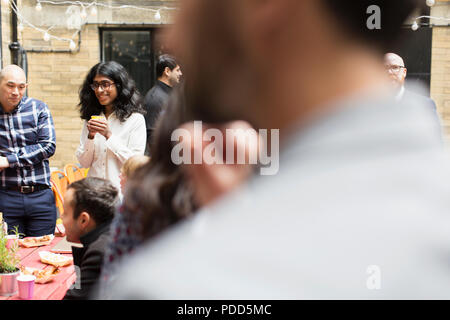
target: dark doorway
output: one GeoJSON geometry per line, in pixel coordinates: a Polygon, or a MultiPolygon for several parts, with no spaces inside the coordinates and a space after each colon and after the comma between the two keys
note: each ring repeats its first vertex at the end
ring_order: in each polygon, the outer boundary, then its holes
{"type": "Polygon", "coordinates": [[[136,83],[137,87],[142,95],[145,95],[150,88],[154,85],[156,72],[156,60],[158,56],[164,52],[162,41],[160,34],[161,28],[142,28],[138,29],[122,28],[106,28],[101,30],[101,61],[115,61],[123,65],[127,70],[136,83]]]}

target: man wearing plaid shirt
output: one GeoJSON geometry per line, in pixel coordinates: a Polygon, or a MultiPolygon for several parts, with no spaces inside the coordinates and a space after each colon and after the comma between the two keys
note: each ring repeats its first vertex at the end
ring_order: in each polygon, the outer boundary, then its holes
{"type": "Polygon", "coordinates": [[[56,218],[56,210],[54,198],[50,183],[50,171],[48,159],[54,154],[56,145],[54,125],[48,106],[41,101],[24,96],[27,86],[25,73],[21,68],[15,65],[9,65],[0,71],[0,210],[4,215],[10,232],[17,225],[19,232],[29,236],[40,236],[54,233],[56,218]]]}

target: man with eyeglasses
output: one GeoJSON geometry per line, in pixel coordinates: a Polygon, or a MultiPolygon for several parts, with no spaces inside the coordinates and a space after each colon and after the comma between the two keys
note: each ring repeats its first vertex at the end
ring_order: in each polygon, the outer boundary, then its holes
{"type": "Polygon", "coordinates": [[[48,107],[44,102],[24,96],[27,87],[26,76],[23,70],[15,65],[9,65],[0,71],[0,210],[4,215],[10,231],[17,225],[19,232],[27,236],[40,236],[54,233],[56,218],[56,210],[54,196],[51,189],[50,178],[49,158],[54,154],[56,146],[54,124],[48,107]]]}
{"type": "Polygon", "coordinates": [[[405,81],[407,74],[407,69],[404,62],[403,58],[398,55],[394,53],[386,53],[384,57],[384,61],[385,67],[392,84],[396,91],[396,100],[401,101],[407,98],[410,98],[417,101],[421,101],[423,105],[428,106],[430,110],[431,110],[436,121],[436,128],[438,128],[439,134],[442,135],[440,122],[439,117],[436,110],[436,105],[434,101],[430,98],[405,89],[405,81]]]}

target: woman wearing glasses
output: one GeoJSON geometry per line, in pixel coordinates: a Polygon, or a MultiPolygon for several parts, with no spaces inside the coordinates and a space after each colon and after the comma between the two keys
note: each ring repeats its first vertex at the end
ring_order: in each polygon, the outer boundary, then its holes
{"type": "Polygon", "coordinates": [[[90,70],[81,87],[79,95],[80,99],[79,106],[81,119],[85,120],[82,131],[79,146],[75,154],[83,168],[90,168],[87,176],[109,179],[120,191],[120,170],[124,162],[133,155],[144,154],[146,143],[146,128],[144,116],[145,112],[141,103],[142,99],[133,80],[128,74],[123,66],[114,61],[98,63],[90,70]]]}

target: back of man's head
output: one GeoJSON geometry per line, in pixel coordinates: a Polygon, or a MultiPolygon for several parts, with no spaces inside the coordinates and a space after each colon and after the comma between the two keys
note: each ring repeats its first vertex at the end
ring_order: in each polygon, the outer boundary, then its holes
{"type": "Polygon", "coordinates": [[[168,68],[172,71],[174,69],[178,66],[178,64],[176,60],[173,56],[166,54],[159,56],[158,61],[156,67],[156,74],[158,78],[162,76],[166,68],[168,68]]]}
{"type": "Polygon", "coordinates": [[[87,212],[97,225],[101,225],[101,224],[111,220],[114,216],[115,212],[115,207],[118,200],[118,190],[108,181],[103,179],[90,177],[92,178],[86,178],[75,182],[69,185],[68,189],[74,189],[73,202],[72,204],[74,209],[73,218],[77,219],[82,212],[87,212]]]}

